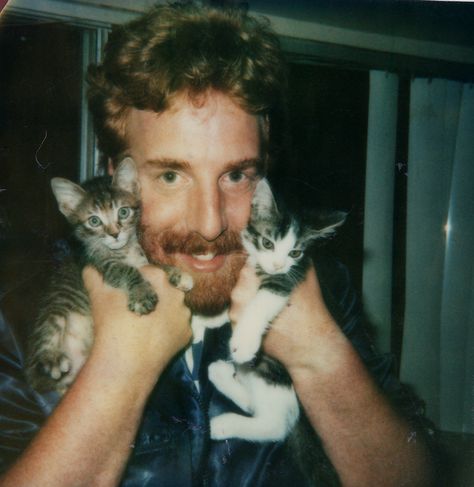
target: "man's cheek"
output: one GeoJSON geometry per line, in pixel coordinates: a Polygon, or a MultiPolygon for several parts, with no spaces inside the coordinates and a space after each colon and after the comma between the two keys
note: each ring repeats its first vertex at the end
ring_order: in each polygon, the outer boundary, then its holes
{"type": "Polygon", "coordinates": [[[227,213],[229,222],[229,226],[237,231],[239,231],[245,228],[248,222],[250,215],[252,193],[250,192],[236,198],[227,198],[226,203],[227,213]]]}
{"type": "Polygon", "coordinates": [[[170,205],[163,202],[156,198],[147,198],[145,194],[143,198],[141,220],[141,224],[156,231],[159,231],[170,226],[168,222],[172,222],[176,220],[173,216],[172,211],[170,211],[170,205]]]}

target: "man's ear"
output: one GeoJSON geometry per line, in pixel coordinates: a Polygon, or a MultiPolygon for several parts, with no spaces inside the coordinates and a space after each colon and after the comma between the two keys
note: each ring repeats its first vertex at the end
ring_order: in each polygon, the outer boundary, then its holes
{"type": "Polygon", "coordinates": [[[260,118],[260,126],[261,132],[266,141],[270,140],[269,139],[270,133],[270,122],[268,114],[261,117],[260,118]]]}
{"type": "Polygon", "coordinates": [[[114,172],[115,169],[114,168],[113,162],[111,158],[108,158],[107,167],[107,174],[110,176],[112,176],[114,172]]]}

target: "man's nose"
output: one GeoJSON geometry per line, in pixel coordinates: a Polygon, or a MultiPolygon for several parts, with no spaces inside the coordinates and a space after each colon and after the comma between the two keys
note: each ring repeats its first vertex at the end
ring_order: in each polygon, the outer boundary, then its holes
{"type": "Polygon", "coordinates": [[[227,224],[225,204],[225,197],[217,184],[209,184],[204,187],[196,187],[188,204],[187,226],[189,230],[197,233],[203,237],[206,241],[213,241],[227,229],[227,224]]]}

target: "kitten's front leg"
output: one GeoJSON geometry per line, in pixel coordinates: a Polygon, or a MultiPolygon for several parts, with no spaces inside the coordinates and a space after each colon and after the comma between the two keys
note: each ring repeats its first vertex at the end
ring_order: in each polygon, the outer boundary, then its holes
{"type": "MultiPolygon", "coordinates": [[[[220,392],[231,400],[241,409],[247,413],[252,414],[252,407],[251,400],[248,389],[238,380],[236,370],[233,364],[222,360],[219,360],[210,364],[208,370],[208,375],[209,379],[220,392]]],[[[211,435],[212,433],[212,419],[211,421],[211,435]]]]}
{"type": "Polygon", "coordinates": [[[137,279],[130,283],[128,287],[128,299],[129,301],[128,306],[130,310],[139,315],[151,313],[155,308],[158,302],[158,297],[150,283],[142,278],[138,270],[134,270],[139,274],[141,279],[137,279]]]}
{"type": "Polygon", "coordinates": [[[155,308],[158,301],[158,296],[149,282],[143,278],[139,270],[134,267],[118,262],[109,262],[102,266],[97,266],[98,270],[102,273],[105,282],[113,287],[122,289],[126,291],[128,296],[128,306],[130,310],[140,315],[152,312],[155,308]]]}
{"type": "Polygon", "coordinates": [[[235,326],[230,342],[230,349],[233,360],[237,363],[242,363],[247,362],[253,359],[261,346],[262,338],[265,332],[272,322],[284,307],[288,301],[288,297],[276,294],[266,289],[260,288],[256,295],[247,305],[242,312],[242,314],[235,326]]]}

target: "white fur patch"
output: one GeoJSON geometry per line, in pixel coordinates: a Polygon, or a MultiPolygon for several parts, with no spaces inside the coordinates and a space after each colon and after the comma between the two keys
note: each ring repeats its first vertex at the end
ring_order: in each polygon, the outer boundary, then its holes
{"type": "MultiPolygon", "coordinates": [[[[218,328],[229,322],[227,310],[218,315],[213,317],[206,317],[201,315],[193,314],[191,321],[191,326],[193,334],[193,344],[201,342],[204,338],[205,330],[207,328],[218,328]]],[[[191,372],[194,367],[194,363],[192,351],[192,346],[190,345],[186,350],[184,355],[186,364],[191,372]]]]}
{"type": "Polygon", "coordinates": [[[255,356],[261,345],[262,337],[270,324],[286,305],[288,298],[280,295],[275,294],[265,289],[260,289],[253,299],[246,305],[235,327],[230,343],[230,348],[233,359],[238,363],[243,363],[252,360],[255,356]]]}
{"type": "Polygon", "coordinates": [[[260,266],[265,273],[270,275],[283,274],[287,273],[291,267],[297,260],[288,255],[291,251],[296,249],[297,239],[294,229],[290,227],[289,231],[283,238],[275,240],[271,240],[274,245],[274,249],[264,249],[266,248],[257,249],[250,241],[248,236],[245,236],[245,231],[242,233],[243,237],[243,244],[245,249],[249,255],[249,262],[253,267],[260,266]]]}
{"type": "MultiPolygon", "coordinates": [[[[143,266],[148,264],[148,261],[140,246],[139,246],[137,241],[137,243],[129,246],[128,252],[125,258],[125,263],[133,267],[139,268],[143,266]]],[[[134,236],[131,238],[136,239],[136,237],[134,236]]]]}
{"type": "Polygon", "coordinates": [[[210,423],[211,433],[211,438],[218,440],[233,438],[239,438],[251,441],[283,441],[294,426],[299,417],[299,406],[293,387],[280,386],[267,383],[253,372],[244,372],[238,367],[236,373],[230,376],[229,364],[219,360],[209,366],[209,377],[219,391],[231,399],[238,406],[245,411],[252,413],[252,418],[233,413],[227,413],[212,418],[210,423]]]}

